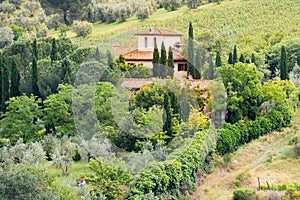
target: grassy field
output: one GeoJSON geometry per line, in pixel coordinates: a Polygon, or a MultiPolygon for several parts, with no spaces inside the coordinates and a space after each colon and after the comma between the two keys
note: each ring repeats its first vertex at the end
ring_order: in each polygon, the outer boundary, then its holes
{"type": "MultiPolygon", "coordinates": [[[[294,119],[294,122],[296,129],[288,128],[281,132],[275,132],[260,138],[238,149],[236,153],[232,154],[231,162],[225,167],[218,167],[210,174],[206,177],[205,182],[201,184],[193,195],[193,199],[226,200],[232,199],[232,191],[237,188],[234,183],[237,176],[244,176],[244,180],[239,187],[248,187],[254,189],[258,189],[258,181],[257,177],[259,177],[262,184],[266,185],[266,180],[271,185],[300,183],[300,158],[295,156],[293,150],[293,146],[289,142],[296,136],[300,137],[300,133],[297,126],[300,126],[300,110],[298,110],[294,119]]],[[[266,199],[267,192],[262,191],[258,193],[258,199],[266,199]]]]}
{"type": "MultiPolygon", "coordinates": [[[[193,22],[195,35],[195,39],[202,42],[203,45],[208,45],[214,41],[219,40],[226,49],[231,49],[236,43],[243,47],[242,51],[248,52],[257,51],[262,51],[272,43],[276,39],[276,35],[283,35],[286,37],[300,37],[300,2],[293,0],[247,0],[226,0],[219,5],[212,3],[201,6],[197,9],[191,10],[184,6],[176,11],[170,12],[163,9],[159,9],[148,19],[141,21],[133,17],[121,23],[117,22],[109,24],[101,23],[95,23],[94,26],[93,34],[84,39],[76,37],[75,33],[71,30],[67,32],[67,36],[82,46],[96,46],[99,42],[109,38],[114,35],[129,31],[136,31],[140,28],[147,27],[157,27],[180,31],[187,36],[188,22],[193,22]]],[[[126,46],[131,45],[136,45],[136,40],[119,37],[120,43],[126,46]]],[[[50,31],[49,36],[58,37],[59,31],[50,31]]]]}

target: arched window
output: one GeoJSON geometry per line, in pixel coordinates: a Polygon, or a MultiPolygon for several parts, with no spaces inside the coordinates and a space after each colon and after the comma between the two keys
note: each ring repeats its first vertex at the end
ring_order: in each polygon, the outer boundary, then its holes
{"type": "Polygon", "coordinates": [[[148,48],[148,38],[146,36],[144,40],[145,46],[145,48],[148,48]]]}

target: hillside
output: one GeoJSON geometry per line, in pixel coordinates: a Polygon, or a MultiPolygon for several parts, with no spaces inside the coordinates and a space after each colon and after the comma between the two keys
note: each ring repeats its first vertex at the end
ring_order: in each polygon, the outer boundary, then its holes
{"type": "MultiPolygon", "coordinates": [[[[211,174],[207,175],[205,181],[198,187],[196,192],[193,195],[193,199],[199,199],[224,200],[231,199],[232,197],[233,190],[236,189],[235,182],[238,178],[236,177],[243,177],[239,187],[248,187],[254,189],[258,189],[258,182],[257,177],[260,177],[261,184],[266,185],[266,180],[271,185],[300,183],[300,159],[295,156],[293,150],[293,145],[290,144],[293,138],[298,137],[299,139],[300,134],[298,130],[299,124],[300,111],[298,110],[294,119],[296,129],[288,128],[280,132],[273,132],[239,148],[238,151],[232,154],[231,161],[224,167],[216,164],[216,167],[211,174]]],[[[257,194],[259,199],[266,199],[267,191],[261,191],[257,194]]]]}
{"type": "MultiPolygon", "coordinates": [[[[300,24],[300,3],[293,0],[264,0],[266,1],[254,0],[249,1],[241,0],[236,0],[232,1],[224,1],[219,5],[214,3],[203,5],[194,10],[190,10],[185,5],[176,11],[170,12],[163,9],[157,10],[150,18],[140,22],[136,17],[132,17],[121,23],[117,22],[109,24],[101,23],[95,23],[93,33],[82,42],[86,45],[96,45],[102,40],[117,33],[144,27],[157,27],[180,31],[186,34],[189,20],[193,22],[196,40],[201,42],[206,46],[217,40],[221,41],[224,47],[231,48],[237,43],[242,45],[245,52],[258,51],[258,49],[267,47],[271,44],[278,42],[278,40],[283,34],[285,37],[294,36],[300,36],[300,32],[298,28],[300,24]]],[[[67,36],[78,42],[81,38],[76,38],[74,31],[68,31],[67,36]]],[[[124,45],[133,45],[134,40],[126,41],[124,45]]],[[[58,36],[58,31],[49,32],[51,36],[58,36]]]]}

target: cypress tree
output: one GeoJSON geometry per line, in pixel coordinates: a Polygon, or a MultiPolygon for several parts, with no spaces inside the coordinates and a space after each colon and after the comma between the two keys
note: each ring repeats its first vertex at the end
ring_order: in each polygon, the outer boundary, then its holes
{"type": "Polygon", "coordinates": [[[188,41],[188,63],[187,72],[187,76],[192,75],[194,78],[195,76],[195,70],[193,65],[194,63],[194,43],[193,39],[194,41],[193,27],[191,21],[189,25],[188,36],[189,36],[188,41]]]}
{"type": "Polygon", "coordinates": [[[17,68],[16,63],[14,57],[11,62],[11,69],[10,80],[11,84],[10,89],[10,97],[20,96],[20,94],[21,94],[19,89],[20,85],[20,74],[17,68]]]}
{"type": "Polygon", "coordinates": [[[196,75],[195,79],[201,79],[202,77],[201,78],[201,73],[203,68],[204,58],[203,51],[200,47],[199,50],[198,48],[196,52],[195,65],[196,75]]]}
{"type": "Polygon", "coordinates": [[[36,58],[33,58],[32,64],[31,75],[32,76],[31,79],[32,83],[31,81],[32,92],[31,93],[36,96],[39,97],[40,97],[40,94],[37,82],[38,82],[38,76],[37,67],[37,63],[36,58]]]}
{"type": "Polygon", "coordinates": [[[170,140],[172,137],[172,114],[170,104],[169,97],[166,93],[164,96],[164,102],[163,107],[164,105],[165,112],[163,112],[164,125],[163,126],[163,132],[165,132],[167,136],[171,137],[167,140],[170,140]]]}
{"type": "Polygon", "coordinates": [[[209,69],[208,74],[209,72],[208,76],[209,80],[213,80],[214,78],[215,69],[214,66],[212,57],[210,54],[209,59],[209,69]]]}
{"type": "Polygon", "coordinates": [[[169,47],[168,58],[168,71],[167,69],[168,73],[168,76],[173,77],[174,77],[174,61],[173,52],[171,46],[169,47]]]}
{"type": "Polygon", "coordinates": [[[51,63],[52,63],[57,60],[57,52],[56,41],[54,37],[52,40],[51,54],[50,59],[51,57],[51,63]]]}
{"type": "Polygon", "coordinates": [[[0,109],[2,112],[2,77],[3,63],[3,59],[1,51],[0,54],[0,109]]]}
{"type": "Polygon", "coordinates": [[[160,61],[159,55],[159,51],[157,45],[157,43],[155,43],[155,45],[154,49],[152,62],[153,66],[153,75],[154,77],[158,77],[159,75],[159,59],[160,61]]]}
{"type": "Polygon", "coordinates": [[[254,64],[256,63],[256,59],[254,53],[252,53],[251,58],[251,63],[255,63],[254,64]]]}
{"type": "Polygon", "coordinates": [[[229,54],[228,60],[228,64],[234,64],[233,61],[233,56],[231,51],[229,54]]]}
{"type": "Polygon", "coordinates": [[[220,56],[220,51],[217,51],[216,58],[216,67],[218,67],[222,66],[221,55],[220,56]]]}
{"type": "Polygon", "coordinates": [[[167,74],[166,71],[167,68],[166,65],[167,58],[166,51],[165,47],[164,42],[162,42],[161,49],[160,65],[160,71],[159,73],[160,77],[165,78],[167,74]]]}
{"type": "Polygon", "coordinates": [[[35,58],[38,59],[37,43],[37,42],[35,39],[32,44],[32,53],[35,58]]]}
{"type": "Polygon", "coordinates": [[[5,112],[6,108],[6,104],[5,103],[8,99],[9,101],[9,73],[6,61],[3,58],[2,65],[2,92],[1,111],[4,112],[5,112]]]}
{"type": "Polygon", "coordinates": [[[95,54],[95,58],[98,62],[99,61],[101,60],[101,56],[98,48],[96,48],[95,54]]]}
{"type": "Polygon", "coordinates": [[[283,80],[287,80],[289,79],[288,75],[287,60],[286,55],[286,51],[284,46],[282,46],[281,51],[280,66],[280,79],[283,80]]]}
{"type": "Polygon", "coordinates": [[[237,63],[238,59],[237,61],[237,48],[235,44],[234,48],[233,55],[232,61],[233,59],[233,64],[237,63]]]}
{"type": "Polygon", "coordinates": [[[107,58],[107,66],[109,66],[112,70],[114,65],[113,57],[110,51],[107,50],[106,54],[107,58]]]}
{"type": "Polygon", "coordinates": [[[175,92],[171,92],[169,93],[171,106],[173,116],[174,118],[175,116],[180,123],[181,117],[181,108],[177,98],[174,93],[175,92]]]}
{"type": "Polygon", "coordinates": [[[244,63],[245,61],[243,54],[241,54],[239,59],[239,63],[240,62],[244,63]]]}

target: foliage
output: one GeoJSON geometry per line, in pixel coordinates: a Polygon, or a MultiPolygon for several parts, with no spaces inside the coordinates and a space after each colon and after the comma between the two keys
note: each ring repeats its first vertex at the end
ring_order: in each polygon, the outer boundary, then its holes
{"type": "Polygon", "coordinates": [[[177,10],[181,5],[182,1],[180,0],[163,0],[163,6],[166,10],[173,11],[177,10]]]}
{"type": "Polygon", "coordinates": [[[187,0],[186,2],[187,6],[191,9],[195,9],[202,4],[202,0],[187,0]]]}
{"type": "Polygon", "coordinates": [[[131,179],[129,173],[125,167],[124,162],[120,160],[115,158],[112,160],[108,161],[108,160],[100,158],[96,160],[92,160],[90,163],[90,167],[95,173],[95,175],[84,178],[90,183],[91,187],[91,191],[89,191],[93,194],[95,194],[98,196],[103,195],[109,199],[115,199],[123,195],[124,191],[122,190],[122,186],[127,185],[131,179]]]}
{"type": "Polygon", "coordinates": [[[92,32],[93,24],[85,21],[79,21],[75,20],[73,23],[74,27],[74,30],[78,37],[85,37],[91,34],[92,32]]]}
{"type": "Polygon", "coordinates": [[[256,191],[251,189],[245,188],[242,188],[234,190],[233,195],[233,200],[255,200],[256,198],[256,191]]]}
{"type": "Polygon", "coordinates": [[[2,114],[0,123],[2,128],[1,133],[2,137],[10,139],[10,141],[13,145],[19,138],[23,138],[24,142],[34,141],[38,139],[37,133],[40,128],[39,124],[39,120],[41,115],[41,111],[38,104],[40,100],[33,96],[29,97],[25,96],[21,96],[19,97],[14,97],[10,99],[7,103],[7,109],[6,113],[2,114]]]}
{"type": "Polygon", "coordinates": [[[284,46],[282,46],[281,51],[280,66],[280,78],[281,80],[285,80],[289,79],[288,75],[287,60],[286,55],[286,51],[284,46]]]}

